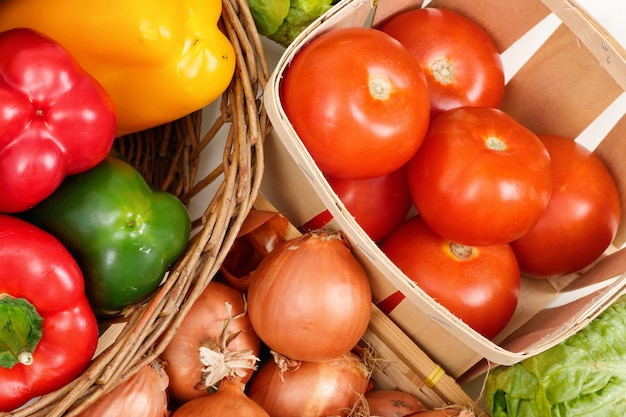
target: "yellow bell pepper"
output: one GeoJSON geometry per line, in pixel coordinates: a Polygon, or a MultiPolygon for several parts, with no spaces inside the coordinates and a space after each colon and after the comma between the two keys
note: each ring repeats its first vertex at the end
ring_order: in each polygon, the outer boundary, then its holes
{"type": "Polygon", "coordinates": [[[172,121],[207,105],[222,94],[232,79],[235,66],[235,53],[229,40],[216,25],[221,14],[222,0],[2,0],[0,4],[0,32],[15,27],[28,27],[47,35],[61,44],[71,53],[81,66],[101,83],[113,99],[118,119],[118,136],[142,130],[172,121]]]}

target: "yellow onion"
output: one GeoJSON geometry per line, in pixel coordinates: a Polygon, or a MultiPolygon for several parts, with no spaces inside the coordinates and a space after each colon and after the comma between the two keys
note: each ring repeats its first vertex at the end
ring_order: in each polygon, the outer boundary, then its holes
{"type": "Polygon", "coordinates": [[[211,395],[195,398],[185,403],[179,408],[172,413],[172,417],[270,417],[270,415],[259,405],[253,401],[244,393],[243,389],[244,385],[239,380],[228,378],[221,383],[217,392],[211,395]]]}
{"type": "Polygon", "coordinates": [[[310,417],[347,416],[350,411],[357,403],[370,386],[370,374],[366,366],[359,356],[350,352],[342,356],[326,362],[305,362],[291,361],[277,354],[274,360],[270,359],[263,362],[248,385],[248,396],[260,405],[273,417],[310,417]]]}
{"type": "Polygon", "coordinates": [[[174,401],[181,403],[200,396],[211,394],[223,379],[229,377],[241,379],[245,383],[256,369],[260,347],[260,340],[253,330],[248,318],[244,296],[241,292],[221,282],[211,281],[192,306],[169,343],[160,356],[163,362],[170,381],[168,392],[174,401]]]}
{"type": "Polygon", "coordinates": [[[220,267],[223,279],[231,286],[239,291],[246,292],[249,285],[251,272],[254,271],[263,258],[275,248],[284,241],[289,222],[285,216],[275,211],[257,210],[251,210],[242,225],[236,239],[220,267]]]}
{"type": "Polygon", "coordinates": [[[284,242],[267,255],[253,273],[248,291],[249,318],[253,328],[260,338],[272,350],[294,360],[317,362],[334,359],[350,351],[358,342],[367,328],[371,313],[371,290],[366,273],[340,234],[317,231],[284,242]]]}
{"type": "Polygon", "coordinates": [[[159,362],[153,362],[138,370],[134,375],[100,398],[77,416],[82,417],[117,417],[122,416],[145,417],[166,417],[170,415],[166,390],[168,383],[168,377],[159,362]]]}
{"type": "Polygon", "coordinates": [[[378,389],[365,392],[364,398],[366,403],[367,415],[381,417],[404,417],[425,411],[425,407],[417,398],[410,394],[397,390],[389,390],[378,389]]]}

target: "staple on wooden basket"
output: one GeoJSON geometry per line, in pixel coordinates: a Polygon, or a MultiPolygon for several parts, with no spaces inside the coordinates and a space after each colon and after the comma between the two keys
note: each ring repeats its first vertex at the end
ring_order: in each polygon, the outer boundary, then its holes
{"type": "Polygon", "coordinates": [[[215,275],[234,240],[258,192],[264,165],[262,144],[267,128],[267,120],[260,96],[270,75],[262,44],[245,0],[223,0],[221,26],[235,48],[237,63],[233,80],[221,99],[218,115],[203,137],[201,132],[203,112],[198,111],[171,123],[121,138],[116,141],[116,149],[135,166],[153,187],[170,192],[187,204],[204,188],[215,183],[218,189],[197,219],[192,219],[193,234],[184,253],[166,274],[163,284],[149,300],[130,309],[124,314],[120,323],[115,324],[117,333],[113,342],[100,351],[83,374],[64,387],[14,412],[0,414],[21,417],[76,415],[103,395],[131,376],[144,365],[157,358],[169,341],[193,302],[215,275]],[[205,178],[198,178],[201,154],[222,128],[229,128],[221,160],[205,178]]]}

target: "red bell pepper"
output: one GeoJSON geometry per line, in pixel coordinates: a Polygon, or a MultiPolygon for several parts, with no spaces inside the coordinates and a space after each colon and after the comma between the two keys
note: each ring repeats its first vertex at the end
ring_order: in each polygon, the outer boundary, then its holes
{"type": "Polygon", "coordinates": [[[27,222],[5,214],[0,214],[0,235],[2,240],[0,246],[0,412],[8,412],[22,405],[32,398],[49,393],[67,384],[75,378],[88,366],[95,351],[98,339],[98,329],[96,320],[85,295],[83,276],[73,257],[55,237],[27,222]]]}
{"type": "Polygon", "coordinates": [[[83,172],[95,166],[105,158],[113,143],[117,125],[113,102],[105,90],[93,77],[83,70],[69,53],[55,41],[30,29],[13,29],[0,33],[0,144],[0,212],[11,213],[23,211],[32,207],[52,193],[67,175],[83,172]]]}

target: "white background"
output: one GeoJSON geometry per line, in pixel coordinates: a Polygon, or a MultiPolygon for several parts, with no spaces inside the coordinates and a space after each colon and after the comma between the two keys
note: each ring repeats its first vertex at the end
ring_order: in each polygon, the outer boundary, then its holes
{"type": "Polygon", "coordinates": [[[626,47],[626,1],[622,0],[577,0],[579,4],[619,41],[622,46],[626,47]]]}

